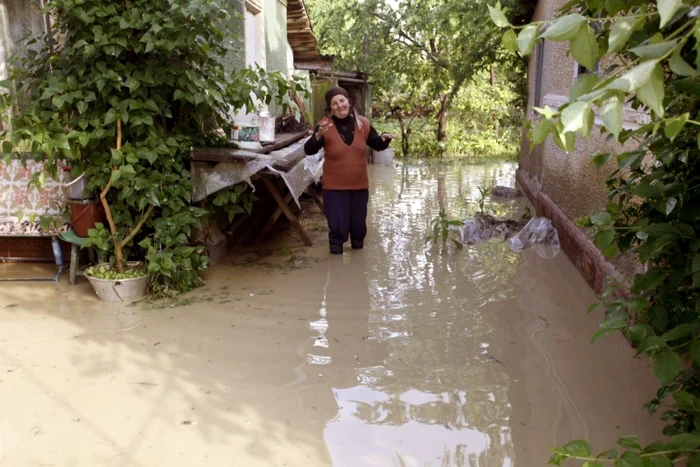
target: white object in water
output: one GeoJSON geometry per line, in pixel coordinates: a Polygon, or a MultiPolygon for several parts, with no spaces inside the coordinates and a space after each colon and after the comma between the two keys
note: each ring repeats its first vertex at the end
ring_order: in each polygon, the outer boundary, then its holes
{"type": "Polygon", "coordinates": [[[393,149],[390,147],[382,151],[377,151],[373,150],[373,157],[372,159],[374,164],[389,165],[393,165],[393,158],[394,156],[393,149]]]}

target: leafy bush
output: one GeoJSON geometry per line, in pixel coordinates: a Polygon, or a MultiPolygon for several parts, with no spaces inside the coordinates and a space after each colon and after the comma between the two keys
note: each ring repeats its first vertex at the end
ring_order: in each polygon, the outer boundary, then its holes
{"type": "Polygon", "coordinates": [[[568,459],[586,460],[588,465],[669,466],[673,462],[687,462],[688,466],[700,466],[700,270],[700,156],[698,132],[700,107],[700,24],[698,3],[669,0],[650,2],[644,0],[620,1],[572,0],[546,30],[540,22],[527,25],[516,36],[499,4],[489,9],[495,24],[508,28],[502,39],[505,46],[529,55],[538,39],[569,42],[569,51],[578,62],[592,70],[599,63],[610,65],[599,74],[584,73],[571,88],[569,102],[558,109],[536,109],[543,117],[530,131],[530,140],[538,145],[551,134],[556,144],[566,151],[573,149],[576,134],[590,136],[596,111],[610,139],[637,147],[619,154],[597,154],[592,162],[599,167],[613,161],[618,167],[607,182],[610,201],[605,210],[589,216],[581,224],[596,227],[595,244],[609,257],[619,251],[635,253],[647,271],[631,278],[631,285],[619,284],[604,294],[605,318],[593,341],[612,331],[622,330],[641,354],[651,356],[661,387],[647,408],[653,412],[665,406],[662,419],[668,423],[663,432],[672,439],[642,447],[634,436],[617,440],[626,451],[611,450],[593,458],[590,445],[580,439],[556,449],[550,463],[558,465],[568,459]],[[622,109],[627,105],[647,112],[651,122],[634,130],[622,129],[622,109]]]}
{"type": "Polygon", "coordinates": [[[140,278],[149,275],[140,267],[128,268],[121,272],[117,271],[106,264],[103,263],[96,266],[89,267],[85,270],[85,274],[88,276],[104,280],[124,280],[140,278]]]}
{"type": "MultiPolygon", "coordinates": [[[[235,17],[216,0],[131,0],[126,4],[96,0],[47,0],[46,11],[55,20],[49,33],[40,40],[31,39],[25,56],[14,61],[10,82],[1,83],[14,91],[10,96],[0,94],[0,104],[12,107],[11,134],[2,147],[5,157],[24,152],[44,161],[48,171],[55,175],[58,162],[66,159],[75,172],[90,176],[88,188],[100,190],[102,203],[109,218],[108,247],[115,258],[115,266],[120,271],[130,254],[145,255],[148,273],[154,274],[155,290],[186,291],[200,283],[199,271],[208,266],[202,248],[189,246],[189,237],[208,211],[189,205],[193,184],[189,170],[190,148],[196,146],[228,144],[211,130],[228,127],[229,116],[239,108],[254,109],[253,94],[262,102],[276,102],[284,108],[294,106],[287,93],[309,90],[302,79],[288,80],[278,73],[268,73],[261,69],[239,71],[227,77],[222,63],[235,29],[235,17]]],[[[0,132],[0,140],[8,135],[0,132]]]]}

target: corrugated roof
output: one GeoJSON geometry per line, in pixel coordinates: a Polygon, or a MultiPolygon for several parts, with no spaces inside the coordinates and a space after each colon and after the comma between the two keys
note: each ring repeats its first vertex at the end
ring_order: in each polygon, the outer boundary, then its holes
{"type": "Polygon", "coordinates": [[[323,61],[328,61],[330,57],[325,57],[320,54],[318,48],[318,43],[313,31],[309,17],[307,8],[303,0],[287,0],[287,32],[288,40],[293,52],[295,63],[305,63],[323,61]]]}

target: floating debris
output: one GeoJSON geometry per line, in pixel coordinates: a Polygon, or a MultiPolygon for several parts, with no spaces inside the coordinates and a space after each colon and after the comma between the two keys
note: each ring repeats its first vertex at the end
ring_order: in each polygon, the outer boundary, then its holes
{"type": "Polygon", "coordinates": [[[463,225],[456,227],[460,235],[460,241],[464,244],[472,244],[492,238],[498,238],[503,241],[517,234],[527,223],[527,219],[518,220],[497,218],[490,215],[478,213],[474,218],[465,220],[463,225]]]}
{"type": "Polygon", "coordinates": [[[538,255],[547,258],[553,258],[560,250],[560,244],[557,232],[549,219],[541,217],[517,220],[497,218],[492,216],[479,213],[473,218],[465,220],[463,225],[456,227],[459,233],[459,242],[468,245],[492,238],[497,238],[503,241],[508,240],[509,248],[513,251],[520,251],[534,246],[538,255]]]}
{"type": "Polygon", "coordinates": [[[517,189],[499,185],[494,187],[491,191],[491,195],[494,196],[508,198],[517,198],[522,196],[522,193],[517,189]]]}

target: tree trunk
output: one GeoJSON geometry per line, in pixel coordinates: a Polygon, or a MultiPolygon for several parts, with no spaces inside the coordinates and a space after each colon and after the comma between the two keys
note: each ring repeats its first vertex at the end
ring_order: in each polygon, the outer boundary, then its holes
{"type": "Polygon", "coordinates": [[[409,139],[411,131],[409,127],[407,129],[403,118],[399,116],[398,119],[400,127],[401,135],[402,139],[401,144],[402,154],[404,158],[408,157],[409,143],[409,139]]]}
{"type": "Polygon", "coordinates": [[[402,140],[402,152],[404,155],[404,157],[408,157],[409,153],[409,141],[411,133],[411,129],[409,127],[406,131],[405,136],[402,140]]]}
{"type": "Polygon", "coordinates": [[[438,115],[437,142],[446,142],[446,137],[447,113],[449,102],[449,94],[444,94],[446,95],[441,96],[440,103],[440,109],[438,115]]]}

